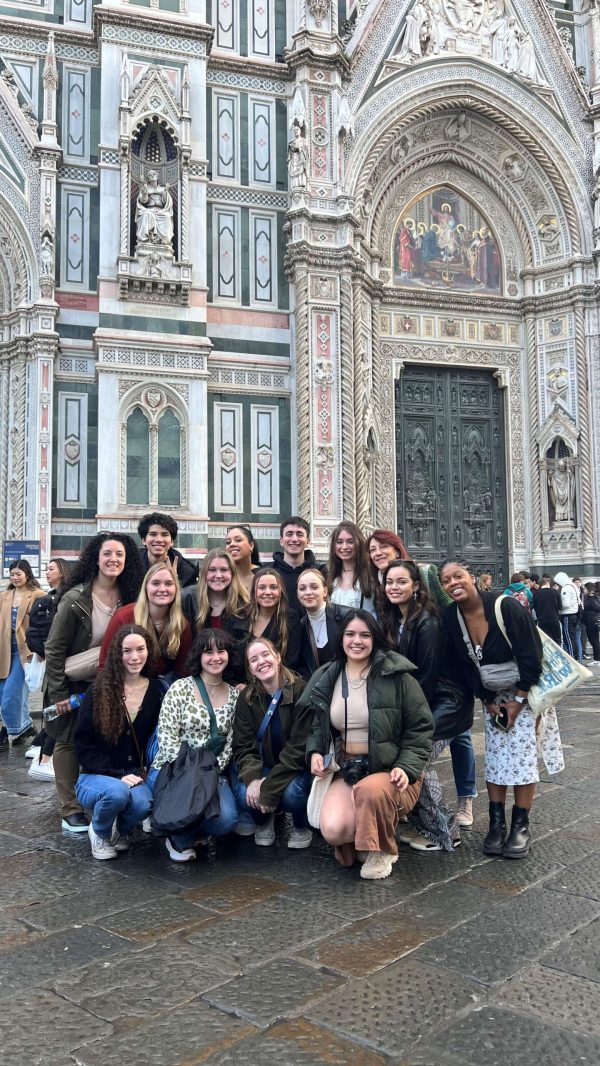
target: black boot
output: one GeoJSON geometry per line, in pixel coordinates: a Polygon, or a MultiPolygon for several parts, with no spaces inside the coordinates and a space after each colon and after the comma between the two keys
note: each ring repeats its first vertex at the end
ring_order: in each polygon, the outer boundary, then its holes
{"type": "Polygon", "coordinates": [[[483,844],[483,853],[487,855],[502,856],[506,837],[506,831],[505,810],[503,802],[489,802],[489,815],[490,825],[488,833],[485,838],[483,844]]]}
{"type": "Polygon", "coordinates": [[[523,807],[514,806],[513,808],[510,833],[502,851],[503,857],[514,859],[518,859],[526,857],[529,853],[531,840],[529,829],[529,811],[523,807]]]}

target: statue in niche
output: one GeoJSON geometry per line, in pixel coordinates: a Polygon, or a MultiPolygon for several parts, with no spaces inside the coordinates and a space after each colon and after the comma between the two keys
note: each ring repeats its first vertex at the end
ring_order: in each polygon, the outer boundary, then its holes
{"type": "Polygon", "coordinates": [[[575,481],[574,472],[565,458],[560,458],[548,473],[548,482],[549,496],[554,508],[554,525],[567,523],[574,524],[575,518],[575,481]]]}
{"type": "Polygon", "coordinates": [[[158,172],[154,170],[148,170],[141,182],[136,204],[135,220],[137,231],[137,243],[149,243],[163,246],[171,251],[174,232],[173,221],[173,202],[168,187],[160,184],[158,178],[158,172]]]}
{"type": "Polygon", "coordinates": [[[41,274],[47,276],[53,275],[54,271],[54,250],[52,240],[49,234],[45,233],[41,240],[40,263],[41,274]]]}
{"type": "Polygon", "coordinates": [[[288,143],[288,169],[290,177],[290,189],[306,189],[308,182],[309,156],[308,144],[302,127],[294,123],[292,140],[288,143]]]}
{"type": "Polygon", "coordinates": [[[427,37],[428,11],[424,3],[418,1],[406,17],[405,27],[402,46],[399,58],[406,62],[410,62],[421,57],[424,53],[424,47],[427,37]]]}

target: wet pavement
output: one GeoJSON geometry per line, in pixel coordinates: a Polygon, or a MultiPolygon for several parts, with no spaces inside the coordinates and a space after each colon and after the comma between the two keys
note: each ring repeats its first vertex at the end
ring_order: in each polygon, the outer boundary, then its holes
{"type": "MultiPolygon", "coordinates": [[[[252,839],[234,838],[202,849],[198,862],[180,867],[170,862],[162,843],[139,832],[131,851],[108,863],[92,860],[87,838],[61,832],[53,785],[29,780],[22,751],[0,755],[0,1060],[8,1066],[191,1066],[199,1064],[376,1066],[391,1062],[407,1066],[559,1066],[568,1061],[598,1066],[600,1056],[600,674],[558,712],[567,766],[555,779],[543,774],[532,817],[533,849],[527,861],[487,860],[480,851],[488,809],[484,793],[475,803],[475,825],[456,854],[421,854],[404,847],[389,880],[362,882],[357,869],[341,870],[318,835],[307,852],[287,849],[285,822],[273,848],[256,848],[252,839]]],[[[439,762],[448,798],[454,798],[449,759],[439,762]]],[[[481,727],[476,724],[476,749],[481,753],[481,727]]]]}

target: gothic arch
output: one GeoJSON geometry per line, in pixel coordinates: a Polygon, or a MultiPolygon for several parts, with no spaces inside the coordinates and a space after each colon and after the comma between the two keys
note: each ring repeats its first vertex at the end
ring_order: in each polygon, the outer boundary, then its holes
{"type": "Polygon", "coordinates": [[[118,498],[120,506],[127,504],[127,441],[128,419],[138,408],[148,420],[150,439],[149,470],[150,499],[143,507],[158,505],[157,486],[158,454],[158,432],[161,420],[167,412],[172,412],[179,422],[181,435],[180,450],[180,507],[187,508],[189,497],[188,472],[189,468],[189,413],[185,403],[171,386],[146,382],[142,385],[138,382],[127,388],[127,383],[123,382],[124,389],[119,406],[118,414],[119,436],[119,463],[118,498]]]}
{"type": "Polygon", "coordinates": [[[0,179],[0,315],[8,314],[21,305],[33,303],[37,299],[38,273],[37,259],[30,235],[14,207],[5,194],[4,183],[0,179]]]}

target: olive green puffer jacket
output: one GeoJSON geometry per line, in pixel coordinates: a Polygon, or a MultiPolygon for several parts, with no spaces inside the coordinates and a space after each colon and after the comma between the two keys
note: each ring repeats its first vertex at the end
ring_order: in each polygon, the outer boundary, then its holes
{"type": "MultiPolygon", "coordinates": [[[[369,773],[377,773],[399,767],[405,771],[411,784],[419,779],[428,760],[431,751],[434,726],[431,711],[419,684],[409,673],[415,668],[407,659],[393,651],[385,652],[375,652],[367,681],[367,698],[369,710],[369,773]]],[[[340,664],[336,660],[320,668],[309,681],[297,705],[297,710],[308,705],[313,710],[314,716],[306,751],[308,766],[313,753],[325,754],[329,749],[332,736],[330,721],[330,705],[336,681],[340,671],[340,664]]]]}

